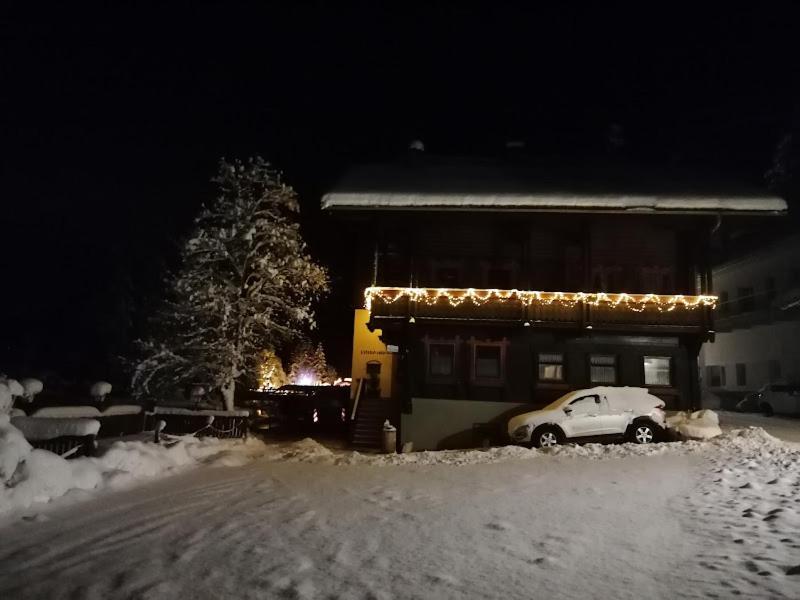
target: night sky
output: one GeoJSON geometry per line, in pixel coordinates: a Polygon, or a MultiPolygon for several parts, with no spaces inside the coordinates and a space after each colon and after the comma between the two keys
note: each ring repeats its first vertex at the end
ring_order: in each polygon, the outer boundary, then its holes
{"type": "Polygon", "coordinates": [[[168,9],[136,6],[95,8],[27,6],[25,15],[7,6],[0,20],[0,133],[2,137],[0,368],[21,377],[47,368],[71,377],[120,378],[115,356],[125,354],[158,296],[161,273],[170,265],[199,205],[213,197],[212,177],[219,157],[263,156],[282,169],[301,196],[304,231],[314,254],[334,269],[336,308],[322,309],[320,333],[336,366],[347,370],[351,321],[349,280],[330,220],[319,214],[319,198],[349,163],[390,159],[403,152],[411,139],[422,138],[429,153],[493,155],[510,139],[525,139],[530,153],[561,161],[603,155],[610,125],[622,125],[628,155],[657,164],[668,162],[721,170],[759,184],[782,135],[799,128],[800,96],[797,37],[800,26],[798,2],[751,3],[748,11],[675,3],[601,4],[589,10],[522,10],[498,1],[481,10],[461,3],[391,4],[394,10],[373,8],[376,3],[259,3],[257,8],[225,4],[179,3],[168,9]]]}

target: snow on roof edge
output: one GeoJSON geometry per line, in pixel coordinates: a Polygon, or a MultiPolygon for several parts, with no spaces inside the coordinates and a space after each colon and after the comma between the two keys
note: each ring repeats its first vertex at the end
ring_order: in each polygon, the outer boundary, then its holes
{"type": "Polygon", "coordinates": [[[610,209],[632,211],[664,211],[761,212],[778,213],[788,211],[785,200],[776,196],[729,197],[697,196],[619,195],[535,194],[429,194],[425,193],[349,192],[331,192],[323,196],[321,205],[323,210],[339,208],[356,209],[363,208],[382,209],[427,208],[460,209],[504,208],[539,210],[567,209],[571,210],[594,209],[610,209]]]}

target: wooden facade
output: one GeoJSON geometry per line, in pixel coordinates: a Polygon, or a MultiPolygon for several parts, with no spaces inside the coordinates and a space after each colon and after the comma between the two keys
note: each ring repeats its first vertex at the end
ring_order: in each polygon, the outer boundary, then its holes
{"type": "Polygon", "coordinates": [[[363,240],[357,296],[373,285],[401,291],[403,286],[425,286],[429,291],[424,301],[403,294],[386,302],[377,296],[370,300],[370,327],[380,329],[385,342],[401,349],[398,387],[407,398],[422,397],[525,403],[541,407],[568,390],[605,383],[651,387],[672,408],[690,409],[698,399],[696,361],[700,346],[713,332],[713,302],[689,307],[685,304],[667,305],[676,294],[692,302],[709,291],[710,279],[706,240],[714,219],[658,215],[517,214],[510,216],[484,213],[450,214],[410,212],[370,215],[365,222],[363,240]],[[494,345],[500,346],[498,376],[492,383],[475,378],[476,351],[494,345]],[[528,302],[521,297],[457,300],[466,288],[498,290],[501,295],[517,290],[540,290],[547,300],[528,302]],[[452,373],[444,380],[431,373],[431,344],[452,345],[452,373]],[[670,371],[656,386],[645,381],[644,358],[663,358],[670,371]],[[614,381],[592,379],[591,356],[613,357],[614,381]],[[539,356],[559,357],[562,362],[559,378],[539,379],[539,356]],[[573,289],[564,302],[548,302],[554,292],[573,289]],[[620,293],[631,294],[632,306],[617,302],[620,293]],[[588,301],[571,301],[576,293],[595,294],[588,301]],[[642,295],[653,294],[654,301],[642,303],[642,295]],[[592,301],[604,293],[611,301],[592,301]],[[456,298],[456,306],[443,292],[456,298]]]}
{"type": "MultiPolygon", "coordinates": [[[[416,439],[402,428],[431,428],[429,420],[437,418],[444,430],[450,417],[464,428],[492,425],[500,431],[510,412],[544,406],[567,391],[599,385],[641,386],[665,400],[668,409],[691,409],[699,405],[698,353],[704,341],[713,338],[715,298],[709,294],[712,288],[709,242],[725,205],[721,202],[691,204],[694,198],[659,204],[663,196],[642,197],[642,207],[630,207],[622,191],[618,203],[612,194],[592,195],[583,184],[580,194],[548,197],[527,190],[534,178],[520,177],[509,190],[506,180],[487,168],[474,184],[487,197],[471,192],[470,171],[460,166],[450,188],[446,177],[454,174],[443,165],[412,162],[394,171],[387,181],[354,182],[340,197],[323,199],[323,207],[339,212],[340,222],[356,242],[354,305],[370,309],[369,325],[396,354],[392,374],[393,406],[401,407],[401,440],[416,439]],[[415,413],[415,401],[438,414],[429,418],[415,413]],[[404,177],[416,182],[412,192],[403,186],[404,177]],[[484,198],[500,198],[496,209],[484,198]]],[[[780,201],[730,204],[741,215],[780,211],[780,201]]],[[[466,444],[461,436],[438,440],[429,435],[421,447],[445,447],[466,444]]]]}

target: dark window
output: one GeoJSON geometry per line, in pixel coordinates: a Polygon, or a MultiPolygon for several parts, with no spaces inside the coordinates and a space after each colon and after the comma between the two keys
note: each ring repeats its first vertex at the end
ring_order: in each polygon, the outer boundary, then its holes
{"type": "Polygon", "coordinates": [[[774,277],[767,277],[765,281],[765,298],[768,305],[773,301],[776,296],[776,285],[774,277]]]}
{"type": "Polygon", "coordinates": [[[487,273],[487,287],[497,289],[512,289],[511,273],[509,269],[499,268],[490,268],[487,273]]]}
{"type": "Polygon", "coordinates": [[[774,381],[780,379],[781,375],[781,365],[779,360],[768,360],[768,367],[769,377],[770,381],[774,381]]]}
{"type": "Polygon", "coordinates": [[[538,353],[538,379],[542,381],[564,381],[564,355],[561,353],[538,353]]]}
{"type": "Polygon", "coordinates": [[[647,356],[643,356],[644,368],[644,381],[646,386],[672,386],[672,372],[671,357],[647,356]]]}
{"type": "Polygon", "coordinates": [[[591,383],[604,384],[615,384],[617,380],[617,363],[616,356],[612,355],[596,355],[594,354],[590,356],[590,379],[591,383]]]}
{"type": "Polygon", "coordinates": [[[441,267],[436,269],[435,274],[435,284],[438,287],[453,288],[459,288],[459,270],[454,267],[441,267]]]}
{"type": "Polygon", "coordinates": [[[724,366],[707,366],[706,370],[708,386],[714,388],[724,387],[726,385],[725,368],[724,366]]]}
{"type": "Polygon", "coordinates": [[[737,291],[737,296],[738,312],[752,312],[755,308],[754,287],[740,287],[737,291]]]}
{"type": "Polygon", "coordinates": [[[433,377],[452,377],[454,374],[455,352],[455,346],[451,344],[434,343],[429,345],[429,374],[433,377]]]}
{"type": "Polygon", "coordinates": [[[498,386],[502,385],[505,377],[505,353],[506,341],[490,342],[477,342],[473,339],[471,340],[472,350],[472,361],[471,378],[472,382],[479,385],[498,386]]]}
{"type": "Polygon", "coordinates": [[[746,365],[743,363],[737,363],[735,369],[736,367],[736,382],[737,386],[746,386],[746,365]]]}
{"type": "Polygon", "coordinates": [[[729,296],[727,291],[721,291],[719,294],[718,301],[719,303],[718,308],[720,316],[724,316],[729,314],[730,310],[729,300],[729,296]]]}
{"type": "Polygon", "coordinates": [[[502,356],[501,347],[497,345],[476,345],[475,350],[475,375],[477,379],[497,379],[501,377],[501,360],[502,356]]]}

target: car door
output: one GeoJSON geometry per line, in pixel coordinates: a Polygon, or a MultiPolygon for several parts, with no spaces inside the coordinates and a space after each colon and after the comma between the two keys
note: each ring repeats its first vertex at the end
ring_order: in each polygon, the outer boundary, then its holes
{"type": "Polygon", "coordinates": [[[625,410],[625,404],[614,398],[610,402],[606,395],[600,395],[600,401],[599,405],[600,413],[601,429],[600,433],[605,435],[620,434],[625,433],[633,412],[631,409],[625,410]]]}
{"type": "Polygon", "coordinates": [[[564,409],[566,416],[562,424],[564,430],[568,437],[576,437],[598,435],[602,430],[602,423],[600,413],[600,399],[598,395],[588,395],[573,399],[564,409]]]}

